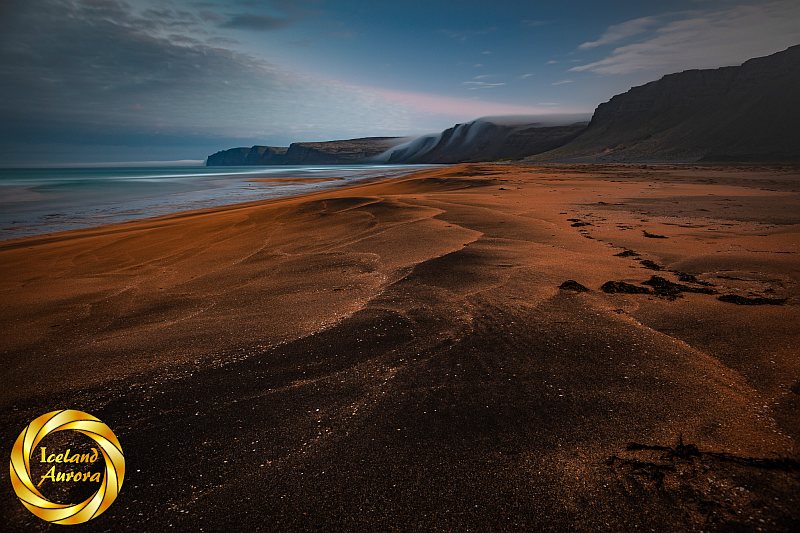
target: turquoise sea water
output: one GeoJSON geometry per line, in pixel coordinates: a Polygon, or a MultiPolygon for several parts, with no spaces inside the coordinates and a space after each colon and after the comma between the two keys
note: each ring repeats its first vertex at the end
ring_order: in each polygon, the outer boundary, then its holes
{"type": "Polygon", "coordinates": [[[426,167],[413,165],[361,165],[357,166],[211,167],[202,166],[58,168],[34,169],[0,169],[0,240],[86,227],[168,214],[182,211],[299,194],[346,185],[372,178],[396,176],[426,167]],[[283,184],[252,182],[253,178],[275,178],[281,177],[313,178],[334,177],[344,179],[328,182],[283,184]]]}

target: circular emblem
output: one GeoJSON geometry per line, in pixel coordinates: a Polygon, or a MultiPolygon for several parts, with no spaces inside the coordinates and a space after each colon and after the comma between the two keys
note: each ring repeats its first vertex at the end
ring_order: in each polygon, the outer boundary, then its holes
{"type": "Polygon", "coordinates": [[[10,465],[10,476],[15,493],[26,508],[41,519],[58,524],[71,525],[86,522],[103,513],[115,501],[123,482],[125,471],[125,462],[120,443],[109,427],[94,416],[77,410],[61,410],[47,413],[37,418],[22,431],[12,449],[10,465]],[[41,462],[55,463],[44,477],[54,481],[58,475],[58,481],[90,481],[99,482],[99,487],[93,495],[78,504],[66,504],[52,502],[45,498],[31,478],[31,464],[36,447],[46,435],[65,430],[75,431],[88,437],[96,443],[105,462],[105,468],[101,478],[100,473],[56,472],[55,467],[65,463],[92,462],[98,458],[97,450],[93,448],[95,453],[69,456],[69,450],[64,454],[46,454],[46,448],[40,448],[41,462]]]}

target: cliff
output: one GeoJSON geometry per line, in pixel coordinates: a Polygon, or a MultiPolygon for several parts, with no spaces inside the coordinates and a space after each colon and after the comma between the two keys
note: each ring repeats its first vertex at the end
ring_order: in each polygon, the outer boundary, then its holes
{"type": "Polygon", "coordinates": [[[799,45],[769,56],[752,59],[739,66],[680,72],[631,89],[598,106],[588,125],[575,122],[569,125],[546,123],[529,118],[484,118],[452,127],[438,134],[423,136],[406,142],[401,138],[377,137],[313,143],[295,143],[287,148],[268,147],[236,148],[216,153],[208,158],[207,165],[338,164],[380,162],[404,164],[419,163],[454,163],[526,158],[532,161],[776,161],[800,160],[800,49],[799,45]]]}
{"type": "Polygon", "coordinates": [[[206,166],[234,166],[257,165],[279,165],[284,164],[286,153],[288,149],[284,147],[254,146],[249,148],[245,147],[234,148],[217,152],[207,158],[206,166]]]}
{"type": "Polygon", "coordinates": [[[800,159],[800,50],[800,45],[766,57],[752,59],[739,66],[704,70],[692,70],[665,76],[661,79],[632,89],[598,106],[587,129],[564,147],[530,158],[534,160],[587,161],[769,161],[800,159]]]}
{"type": "Polygon", "coordinates": [[[368,162],[369,158],[380,154],[403,141],[403,138],[385,137],[369,137],[355,139],[318,142],[293,143],[288,147],[254,146],[250,148],[245,147],[235,148],[218,152],[208,157],[206,165],[211,166],[279,165],[307,165],[311,164],[322,165],[352,164],[368,162]]]}
{"type": "Polygon", "coordinates": [[[586,128],[586,123],[577,123],[559,126],[548,126],[541,123],[527,123],[520,119],[501,118],[484,118],[463,124],[458,124],[436,135],[423,136],[393,148],[378,158],[389,163],[415,164],[419,163],[442,164],[465,162],[490,161],[508,159],[518,159],[558,147],[573,139],[586,128]]]}

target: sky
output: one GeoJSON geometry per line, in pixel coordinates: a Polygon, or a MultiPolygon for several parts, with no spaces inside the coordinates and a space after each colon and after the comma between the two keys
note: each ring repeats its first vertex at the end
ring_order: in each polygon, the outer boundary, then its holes
{"type": "Polygon", "coordinates": [[[794,0],[559,1],[311,0],[1,0],[0,15],[0,165],[201,159],[220,149],[257,144],[285,146],[292,142],[375,136],[412,136],[433,132],[482,116],[590,114],[597,105],[630,88],[680,70],[735,65],[800,43],[800,2],[794,0]]]}

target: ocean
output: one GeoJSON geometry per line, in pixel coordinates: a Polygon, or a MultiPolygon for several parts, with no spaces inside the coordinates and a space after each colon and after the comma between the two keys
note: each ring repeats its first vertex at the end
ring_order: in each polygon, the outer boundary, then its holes
{"type": "Polygon", "coordinates": [[[356,166],[286,166],[262,167],[145,166],[70,168],[33,168],[0,169],[0,240],[94,226],[230,204],[297,195],[350,184],[372,178],[396,176],[430,166],[426,165],[360,165],[356,166]],[[260,178],[341,178],[329,181],[278,183],[251,181],[260,178]]]}

